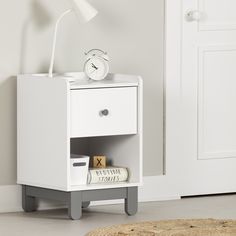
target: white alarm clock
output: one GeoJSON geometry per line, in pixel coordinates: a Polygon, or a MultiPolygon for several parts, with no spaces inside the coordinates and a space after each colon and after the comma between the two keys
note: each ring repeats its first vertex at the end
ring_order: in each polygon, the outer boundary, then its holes
{"type": "Polygon", "coordinates": [[[105,79],[109,72],[109,58],[106,52],[103,51],[99,49],[93,49],[86,53],[85,52],[86,58],[86,60],[84,66],[84,71],[87,76],[91,79],[97,81],[105,79]]]}

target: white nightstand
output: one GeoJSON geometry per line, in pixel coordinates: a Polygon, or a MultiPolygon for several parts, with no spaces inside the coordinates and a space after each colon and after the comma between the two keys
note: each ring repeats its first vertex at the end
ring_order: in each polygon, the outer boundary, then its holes
{"type": "Polygon", "coordinates": [[[22,75],[18,76],[17,90],[18,89],[17,101],[18,117],[17,121],[18,131],[17,137],[18,141],[17,164],[17,183],[23,185],[22,199],[23,209],[27,212],[36,210],[35,198],[43,198],[59,200],[67,202],[69,207],[69,216],[73,219],[80,219],[82,212],[82,206],[88,206],[90,201],[116,199],[125,199],[125,210],[128,215],[134,215],[137,210],[137,187],[142,184],[142,81],[140,77],[128,75],[110,74],[107,79],[97,82],[86,79],[83,73],[74,73],[70,75],[76,78],[76,82],[69,82],[66,76],[58,76],[49,79],[46,75],[22,75]],[[83,154],[91,156],[101,154],[107,156],[112,165],[125,167],[129,168],[130,174],[129,182],[110,184],[99,184],[75,186],[71,184],[70,173],[70,154],[83,154]]]}

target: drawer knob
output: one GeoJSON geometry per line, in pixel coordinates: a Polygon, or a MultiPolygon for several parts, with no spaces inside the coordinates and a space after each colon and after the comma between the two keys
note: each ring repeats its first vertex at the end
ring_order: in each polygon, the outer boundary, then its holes
{"type": "Polygon", "coordinates": [[[109,114],[109,110],[107,109],[103,109],[105,110],[100,111],[100,116],[108,116],[109,114]]]}

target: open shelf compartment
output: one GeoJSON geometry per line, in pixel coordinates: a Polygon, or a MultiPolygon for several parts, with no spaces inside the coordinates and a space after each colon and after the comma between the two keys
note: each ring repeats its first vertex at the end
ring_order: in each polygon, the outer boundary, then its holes
{"type": "Polygon", "coordinates": [[[70,142],[71,154],[86,155],[91,157],[96,156],[107,156],[107,166],[122,167],[128,168],[129,172],[129,180],[128,182],[97,184],[90,184],[77,186],[71,184],[69,180],[69,189],[72,191],[87,189],[108,188],[114,188],[134,186],[140,186],[142,179],[142,168],[141,153],[142,151],[139,147],[142,145],[139,145],[140,140],[139,135],[122,135],[120,136],[91,137],[87,138],[71,138],[70,142]]]}

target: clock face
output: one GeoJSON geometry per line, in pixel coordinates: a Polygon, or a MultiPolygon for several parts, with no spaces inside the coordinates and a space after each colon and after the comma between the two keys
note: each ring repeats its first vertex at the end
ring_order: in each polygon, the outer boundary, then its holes
{"type": "Polygon", "coordinates": [[[88,77],[94,80],[100,80],[104,79],[107,75],[109,71],[109,67],[108,63],[104,58],[96,56],[95,56],[90,59],[86,61],[84,70],[88,77]]]}

